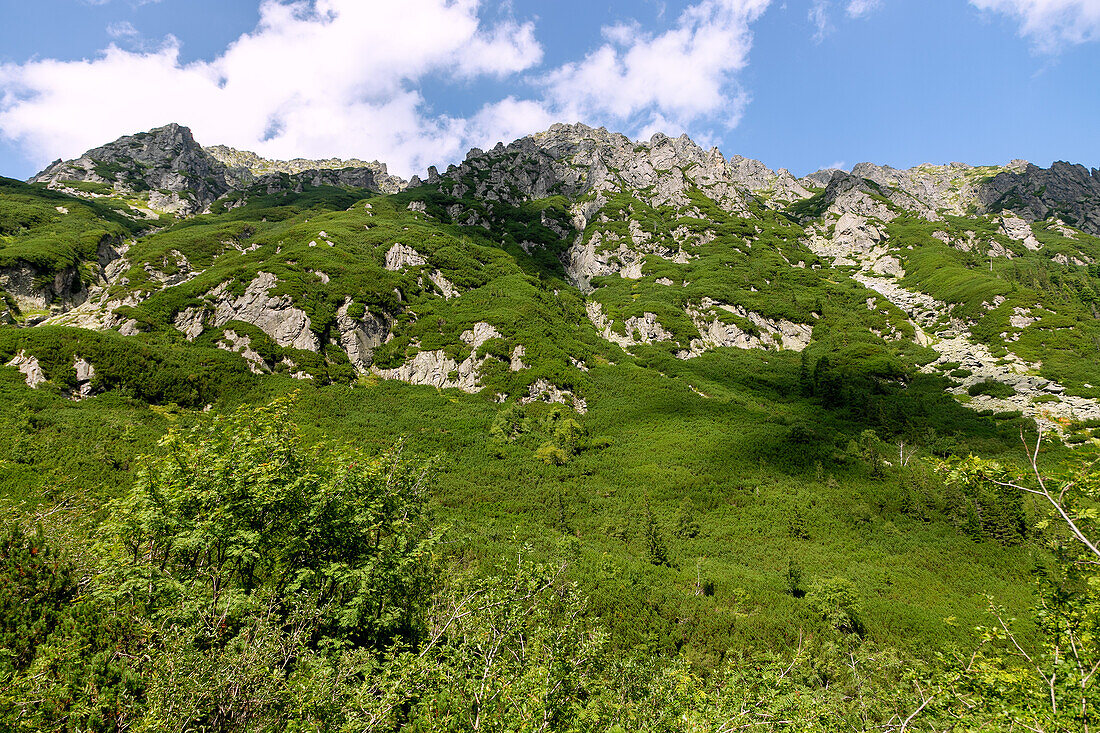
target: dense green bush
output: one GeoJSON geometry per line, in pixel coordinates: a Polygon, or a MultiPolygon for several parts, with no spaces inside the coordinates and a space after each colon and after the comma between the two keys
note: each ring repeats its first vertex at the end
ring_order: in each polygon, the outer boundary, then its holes
{"type": "Polygon", "coordinates": [[[240,356],[217,349],[198,349],[183,341],[145,341],[121,336],[114,332],[99,332],[67,327],[38,327],[33,329],[0,329],[0,360],[6,361],[22,351],[37,358],[48,380],[62,389],[72,390],[76,385],[75,361],[79,358],[90,362],[96,371],[91,385],[95,392],[118,391],[149,404],[174,404],[191,407],[201,407],[241,393],[253,385],[256,379],[240,356]]]}
{"type": "Polygon", "coordinates": [[[33,657],[36,649],[57,627],[68,605],[77,594],[77,581],[73,569],[45,539],[40,526],[35,534],[25,534],[17,524],[5,528],[0,539],[0,586],[4,589],[0,596],[0,678],[26,669],[33,657]]]}
{"type": "Polygon", "coordinates": [[[976,383],[967,388],[967,392],[970,396],[987,395],[996,398],[1003,398],[1010,397],[1016,394],[1015,390],[1011,386],[992,379],[988,379],[981,382],[976,383]]]}
{"type": "Polygon", "coordinates": [[[266,407],[239,410],[228,416],[204,420],[190,430],[172,430],[160,445],[165,454],[140,472],[132,490],[111,504],[105,532],[119,541],[119,589],[154,615],[183,613],[188,621],[216,617],[230,627],[255,612],[258,597],[281,606],[304,598],[323,611],[316,631],[341,645],[381,647],[397,639],[413,640],[419,633],[434,537],[427,513],[428,469],[402,458],[399,448],[375,458],[348,449],[306,447],[288,416],[288,402],[282,400],[266,407]]]}

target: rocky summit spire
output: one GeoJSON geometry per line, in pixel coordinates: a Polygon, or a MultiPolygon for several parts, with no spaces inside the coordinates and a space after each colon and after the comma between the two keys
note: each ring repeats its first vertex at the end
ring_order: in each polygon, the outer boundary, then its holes
{"type": "Polygon", "coordinates": [[[140,195],[148,200],[150,208],[184,214],[198,213],[232,188],[226,179],[227,167],[206,152],[195,140],[189,128],[174,123],[146,132],[122,137],[111,143],[91,150],[74,160],[56,162],[34,177],[31,182],[47,184],[54,188],[62,188],[69,182],[93,182],[111,186],[115,192],[140,195]]]}

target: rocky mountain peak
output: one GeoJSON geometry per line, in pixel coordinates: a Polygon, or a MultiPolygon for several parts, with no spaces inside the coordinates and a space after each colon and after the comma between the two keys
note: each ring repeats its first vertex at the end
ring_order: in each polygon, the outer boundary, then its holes
{"type": "Polygon", "coordinates": [[[227,193],[255,188],[268,193],[300,189],[305,185],[362,188],[383,193],[396,193],[407,187],[407,181],[390,174],[384,162],[339,159],[272,161],[248,151],[240,151],[224,146],[205,148],[197,142],[189,128],[173,123],[149,131],[121,137],[112,143],[90,150],[74,160],[55,162],[31,179],[31,183],[46,183],[49,187],[87,196],[118,194],[145,202],[150,212],[168,212],[186,216],[201,213],[227,193]]]}
{"type": "Polygon", "coordinates": [[[303,177],[311,182],[315,179],[323,183],[331,181],[331,185],[353,185],[379,191],[383,193],[397,193],[409,185],[404,179],[390,174],[386,164],[378,161],[366,161],[354,158],[350,159],[330,158],[317,160],[298,158],[286,161],[267,159],[253,152],[239,150],[223,145],[218,145],[205,148],[207,153],[234,171],[244,180],[254,182],[275,182],[264,177],[276,174],[303,177]]]}
{"type": "Polygon", "coordinates": [[[30,182],[45,183],[52,188],[66,188],[66,184],[77,182],[109,185],[115,192],[127,194],[144,194],[151,208],[185,214],[197,213],[229,190],[230,186],[226,181],[226,166],[208,154],[195,140],[189,128],[173,123],[146,132],[122,137],[109,144],[90,150],[77,159],[56,162],[34,177],[30,182]]]}
{"type": "MultiPolygon", "coordinates": [[[[688,207],[690,189],[698,189],[730,212],[745,213],[754,198],[763,197],[787,203],[811,195],[787,170],[773,171],[762,163],[738,156],[728,161],[717,148],[705,150],[685,134],[675,138],[657,132],[647,141],[634,141],[622,134],[579,124],[555,124],[547,130],[486,151],[474,149],[459,166],[451,166],[443,177],[450,192],[459,197],[470,196],[513,203],[560,194],[573,201],[585,200],[575,206],[574,217],[581,229],[592,213],[602,207],[617,190],[631,193],[652,206],[688,207]]],[[[429,171],[429,181],[437,180],[429,171]]]]}
{"type": "Polygon", "coordinates": [[[1062,161],[1054,162],[1048,170],[1023,161],[1014,161],[1014,164],[982,184],[977,196],[980,212],[994,213],[1008,209],[1031,221],[1057,216],[1065,222],[1091,234],[1100,235],[1100,170],[1062,161]]]}

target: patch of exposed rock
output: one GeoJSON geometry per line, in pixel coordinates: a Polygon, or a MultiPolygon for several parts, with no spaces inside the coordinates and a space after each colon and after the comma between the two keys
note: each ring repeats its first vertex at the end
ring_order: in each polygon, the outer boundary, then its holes
{"type": "Polygon", "coordinates": [[[369,373],[374,349],[386,342],[391,337],[390,330],[391,323],[388,319],[366,312],[359,320],[348,315],[351,303],[350,298],[338,309],[336,323],[340,343],[357,372],[369,373]]]}
{"type": "Polygon", "coordinates": [[[883,230],[863,216],[849,212],[843,212],[830,228],[825,223],[809,228],[810,236],[803,242],[814,254],[832,259],[834,266],[858,266],[861,270],[881,275],[904,276],[904,271],[899,260],[890,253],[883,230]]]}
{"type": "Polygon", "coordinates": [[[529,368],[523,361],[523,358],[526,354],[524,345],[517,345],[513,350],[510,356],[510,362],[509,367],[511,371],[517,372],[529,368]]]}
{"type": "Polygon", "coordinates": [[[781,349],[801,351],[810,343],[813,327],[808,324],[798,324],[790,321],[770,319],[737,305],[723,304],[705,297],[698,308],[688,307],[686,312],[700,333],[700,338],[692,339],[688,349],[677,353],[678,358],[687,359],[694,358],[714,348],[725,347],[770,350],[781,349]],[[721,317],[719,311],[734,315],[752,325],[748,329],[721,317]]]}
{"type": "Polygon", "coordinates": [[[633,316],[626,319],[623,324],[623,333],[614,330],[614,323],[604,314],[601,303],[594,301],[589,301],[586,305],[587,316],[600,333],[603,338],[626,349],[636,345],[664,341],[670,341],[674,338],[672,333],[662,327],[654,313],[644,313],[641,317],[633,316]]]}
{"type": "Polygon", "coordinates": [[[380,369],[375,367],[370,370],[378,376],[387,379],[395,379],[413,384],[434,386],[438,388],[457,388],[469,393],[480,392],[480,368],[489,357],[478,358],[478,349],[489,339],[502,337],[498,331],[488,323],[480,322],[460,335],[460,339],[472,349],[470,355],[461,362],[457,362],[442,350],[420,351],[399,367],[392,369],[380,369]]]}
{"type": "Polygon", "coordinates": [[[26,263],[20,263],[0,270],[0,288],[9,294],[15,301],[20,311],[43,311],[54,310],[62,312],[78,305],[86,299],[87,293],[76,266],[68,266],[44,276],[40,271],[26,263]]]}
{"type": "Polygon", "coordinates": [[[881,192],[887,195],[893,203],[932,221],[939,220],[939,210],[945,210],[955,214],[963,214],[963,205],[973,199],[972,181],[966,176],[973,168],[961,163],[952,163],[945,165],[932,165],[926,164],[905,170],[864,162],[852,167],[851,175],[871,181],[881,187],[881,192]]]}
{"type": "MultiPolygon", "coordinates": [[[[78,322],[62,323],[63,316],[77,309],[94,310],[106,295],[107,286],[114,282],[127,265],[123,257],[130,243],[123,243],[114,238],[104,237],[98,246],[97,257],[99,267],[97,282],[85,282],[81,276],[82,270],[74,266],[64,267],[52,273],[42,273],[30,265],[23,263],[0,269],[0,289],[11,295],[20,311],[47,311],[52,315],[42,322],[54,325],[83,325],[78,322]]],[[[84,274],[93,270],[83,268],[84,274]]]]}
{"type": "Polygon", "coordinates": [[[262,374],[268,372],[269,368],[260,354],[251,347],[251,339],[248,335],[238,334],[230,328],[223,332],[222,338],[218,341],[217,346],[227,351],[240,354],[245,360],[250,371],[255,374],[262,374]]]}
{"type": "Polygon", "coordinates": [[[41,384],[47,381],[44,373],[37,358],[26,354],[25,351],[21,351],[6,365],[15,367],[23,374],[27,385],[33,389],[37,388],[41,384]]]}
{"type": "Polygon", "coordinates": [[[936,361],[924,367],[925,371],[932,372],[948,363],[958,363],[973,374],[962,379],[961,383],[949,391],[960,396],[968,394],[967,390],[974,385],[990,380],[1011,386],[1016,394],[1006,398],[996,398],[986,395],[977,395],[969,398],[968,407],[978,410],[992,410],[997,412],[1018,411],[1035,420],[1049,430],[1061,432],[1060,421],[1100,419],[1100,405],[1096,400],[1077,396],[1066,395],[1064,386],[1035,375],[1040,365],[1024,361],[1011,352],[1004,358],[995,358],[984,344],[974,342],[964,335],[935,342],[932,347],[941,355],[936,361]]]}
{"type": "Polygon", "coordinates": [[[538,378],[530,385],[528,395],[517,400],[521,404],[530,404],[537,401],[570,405],[578,414],[585,414],[587,410],[587,405],[585,400],[579,397],[569,390],[563,389],[542,378],[538,378]]]}
{"type": "Polygon", "coordinates": [[[841,172],[831,179],[823,194],[823,202],[829,210],[839,217],[844,214],[851,214],[867,219],[877,219],[887,223],[896,217],[897,213],[883,200],[885,189],[872,187],[865,178],[841,172]]]}
{"type": "Polygon", "coordinates": [[[84,359],[78,356],[75,357],[73,366],[75,373],[75,388],[73,392],[73,398],[79,401],[93,395],[93,381],[95,377],[95,370],[93,365],[84,359]]]}
{"type": "Polygon", "coordinates": [[[819,170],[804,177],[800,182],[805,188],[824,188],[838,175],[847,173],[846,171],[836,168],[828,168],[819,170]]]}
{"type": "Polygon", "coordinates": [[[728,162],[729,177],[732,182],[752,192],[765,194],[772,201],[788,203],[809,197],[811,192],[784,167],[774,172],[760,161],[735,155],[728,162]]]}
{"type": "MultiPolygon", "coordinates": [[[[981,395],[970,397],[965,406],[975,410],[1018,411],[1050,429],[1061,431],[1059,420],[1100,418],[1100,403],[1093,399],[1066,395],[1064,386],[1035,375],[1042,365],[1026,362],[1010,351],[1003,358],[994,357],[986,345],[974,339],[965,322],[952,316],[950,307],[925,294],[908,290],[891,279],[877,278],[861,273],[854,278],[880,294],[907,314],[915,330],[915,341],[920,345],[929,346],[939,354],[938,359],[922,368],[927,372],[941,371],[943,365],[956,363],[973,373],[950,391],[959,396],[967,395],[968,388],[977,383],[991,380],[1012,386],[1017,394],[1004,399],[981,395]],[[1058,398],[1058,402],[1048,401],[1052,395],[1058,398]]],[[[1030,309],[1015,307],[1008,320],[1014,328],[1026,328],[1035,322],[1030,309]]],[[[1005,301],[1000,297],[986,306],[990,309],[1001,307],[1005,301]]],[[[1014,340],[1009,334],[1002,334],[1006,342],[1014,340]]]]}
{"type": "Polygon", "coordinates": [[[1034,251],[1038,251],[1042,246],[1035,236],[1029,224],[1021,218],[1012,215],[1010,211],[1000,217],[1000,223],[1002,230],[1006,236],[1013,240],[1021,242],[1027,249],[1034,251]]]}
{"type": "MultiPolygon", "coordinates": [[[[235,298],[227,292],[228,284],[224,282],[205,296],[211,303],[209,325],[219,327],[233,320],[249,323],[261,329],[275,340],[278,345],[317,352],[320,346],[319,339],[312,331],[309,316],[302,310],[294,306],[290,295],[272,296],[269,291],[277,285],[277,277],[272,273],[258,272],[243,294],[235,298]]],[[[202,333],[207,324],[208,308],[191,307],[177,313],[173,325],[192,340],[202,333]]]]}
{"type": "MultiPolygon", "coordinates": [[[[419,268],[427,265],[427,259],[413,248],[401,243],[396,243],[386,252],[384,267],[388,270],[396,272],[406,271],[413,268],[419,268]]],[[[457,287],[446,278],[440,270],[436,269],[428,273],[428,279],[446,300],[461,295],[457,287]]]]}
{"type": "MultiPolygon", "coordinates": [[[[625,238],[613,232],[605,231],[594,231],[587,239],[582,235],[578,235],[566,254],[564,265],[567,275],[584,292],[592,291],[590,278],[618,274],[625,279],[639,279],[643,277],[645,258],[651,254],[677,264],[685,264],[699,256],[690,251],[696,247],[708,244],[715,239],[715,233],[710,230],[699,233],[693,232],[683,225],[672,232],[671,239],[662,239],[643,229],[636,220],[631,219],[628,224],[628,234],[625,238]]],[[[602,213],[600,221],[605,223],[609,221],[602,213]]]]}
{"type": "Polygon", "coordinates": [[[411,268],[421,267],[427,264],[427,260],[413,248],[401,243],[396,243],[385,253],[385,261],[384,268],[390,271],[399,272],[411,268]]]}

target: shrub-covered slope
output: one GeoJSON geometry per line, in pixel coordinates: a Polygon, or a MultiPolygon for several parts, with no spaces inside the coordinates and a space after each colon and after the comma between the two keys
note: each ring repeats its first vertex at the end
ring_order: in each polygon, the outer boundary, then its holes
{"type": "Polygon", "coordinates": [[[802,602],[800,580],[848,578],[863,601],[862,631],[873,639],[926,652],[966,634],[991,592],[1016,609],[1028,603],[1030,507],[992,491],[949,489],[922,467],[921,456],[1005,452],[1038,421],[1078,445],[1100,424],[1097,311],[1100,241],[1086,231],[1088,218],[993,206],[986,192],[1020,167],[923,166],[906,172],[863,163],[852,172],[824,171],[804,179],[663,135],[644,143],[579,125],[558,127],[469,157],[462,164],[407,187],[371,177],[383,169],[267,162],[231,151],[206,152],[181,127],[150,132],[50,168],[39,183],[0,185],[0,270],[10,325],[0,327],[3,401],[0,423],[9,504],[70,501],[71,487],[87,478],[89,496],[112,496],[129,483],[133,454],[151,450],[166,424],[301,389],[294,413],[309,438],[335,437],[379,448],[406,434],[412,451],[444,457],[435,505],[450,523],[456,562],[486,562],[526,541],[547,552],[565,535],[575,572],[621,648],[642,643],[713,667],[732,646],[792,642],[801,627],[825,634],[830,624],[802,602]],[[200,187],[189,183],[203,165],[216,174],[200,187]]]}

